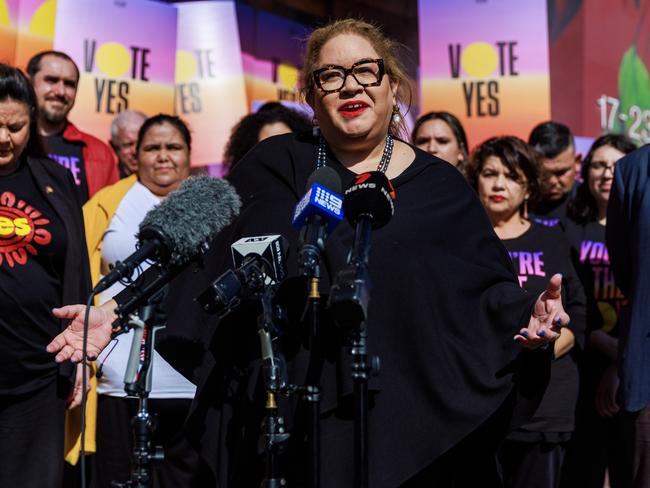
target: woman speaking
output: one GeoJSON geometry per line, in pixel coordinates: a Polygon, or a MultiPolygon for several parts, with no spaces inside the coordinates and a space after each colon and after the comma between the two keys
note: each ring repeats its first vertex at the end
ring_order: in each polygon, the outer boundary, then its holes
{"type": "MultiPolygon", "coordinates": [[[[291,226],[291,217],[312,171],[326,165],[338,173],[345,188],[360,172],[383,171],[396,191],[395,213],[389,224],[373,233],[369,275],[373,286],[367,323],[369,353],[381,357],[380,375],[370,380],[371,402],[369,417],[370,487],[392,487],[407,482],[437,481],[442,486],[462,485],[473,475],[488,483],[488,476],[496,476],[492,446],[498,444],[502,408],[511,391],[510,365],[520,349],[515,338],[534,348],[555,339],[569,318],[561,306],[559,277],[554,277],[543,294],[535,298],[519,288],[508,254],[495,234],[476,195],[454,167],[399,140],[399,106],[408,83],[390,40],[372,25],[356,20],[342,20],[314,31],[308,42],[302,75],[306,99],[314,111],[320,130],[272,137],[260,143],[228,175],[243,201],[240,217],[213,242],[205,261],[206,272],[182,275],[174,284],[169,308],[170,328],[199,326],[210,331],[209,349],[195,378],[199,389],[187,425],[214,477],[211,486],[257,486],[264,475],[258,444],[265,402],[253,367],[259,354],[254,307],[245,307],[219,321],[204,315],[193,299],[230,266],[229,245],[244,235],[283,234],[290,242],[289,276],[297,276],[298,232],[291,226]]],[[[347,354],[330,319],[324,315],[322,325],[325,362],[322,377],[322,468],[321,487],[353,486],[353,422],[349,407],[352,393],[347,354]]],[[[286,355],[290,383],[304,383],[307,352],[301,341],[305,328],[297,323],[306,302],[290,293],[289,307],[298,310],[297,319],[285,327],[281,350],[286,355]]],[[[343,223],[329,236],[323,260],[321,288],[325,293],[346,261],[355,232],[343,223]]],[[[81,359],[80,336],[83,306],[74,305],[55,311],[58,317],[75,320],[49,347],[58,360],[81,359]]],[[[285,477],[292,486],[303,486],[304,433],[293,431],[285,477]]],[[[107,306],[91,313],[89,355],[97,354],[106,345],[112,312],[107,306]]]]}

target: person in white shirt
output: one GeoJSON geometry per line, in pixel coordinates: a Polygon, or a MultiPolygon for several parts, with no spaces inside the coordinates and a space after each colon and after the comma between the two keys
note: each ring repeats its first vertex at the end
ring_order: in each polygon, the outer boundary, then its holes
{"type": "MultiPolygon", "coordinates": [[[[136,173],[101,191],[84,206],[84,212],[92,275],[94,284],[106,274],[114,263],[125,258],[135,251],[139,225],[147,212],[178,187],[190,175],[190,155],[191,137],[188,129],[182,120],[174,116],[160,114],[146,120],[139,131],[136,151],[138,164],[136,173]]],[[[110,487],[112,481],[126,481],[130,475],[132,445],[131,420],[137,410],[137,399],[125,397],[124,377],[133,335],[133,331],[116,337],[97,359],[97,385],[98,399],[97,422],[97,450],[92,478],[95,488],[110,487]]],[[[185,439],[182,430],[185,418],[197,388],[168,364],[158,353],[154,351],[152,389],[149,396],[150,411],[157,417],[157,425],[153,435],[153,445],[162,445],[165,450],[165,461],[154,464],[153,487],[169,486],[188,487],[197,486],[196,478],[198,456],[185,439]]],[[[98,303],[104,303],[123,288],[122,283],[117,283],[99,295],[98,303]]]]}

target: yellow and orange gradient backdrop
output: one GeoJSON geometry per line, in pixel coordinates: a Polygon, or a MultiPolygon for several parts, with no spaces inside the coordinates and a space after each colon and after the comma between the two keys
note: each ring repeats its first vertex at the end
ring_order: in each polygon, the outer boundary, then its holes
{"type": "Polygon", "coordinates": [[[432,111],[449,111],[458,117],[467,133],[471,148],[490,137],[501,135],[514,135],[526,139],[534,125],[550,118],[550,88],[546,0],[501,0],[497,2],[477,2],[473,0],[438,0],[434,2],[419,0],[418,7],[420,67],[421,113],[432,111]],[[477,91],[483,98],[478,105],[477,91]]]}

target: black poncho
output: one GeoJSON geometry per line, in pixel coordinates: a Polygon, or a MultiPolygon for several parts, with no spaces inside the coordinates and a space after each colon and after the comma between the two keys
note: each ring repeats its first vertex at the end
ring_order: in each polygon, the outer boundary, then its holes
{"type": "MultiPolygon", "coordinates": [[[[371,379],[370,442],[370,487],[395,487],[420,471],[478,427],[497,410],[512,389],[511,362],[521,349],[512,339],[518,329],[527,325],[534,298],[519,288],[508,253],[494,233],[481,204],[459,172],[450,165],[417,149],[415,161],[392,182],[396,192],[396,213],[388,225],[373,233],[370,265],[372,288],[368,325],[370,353],[381,357],[380,376],[371,379]]],[[[220,321],[204,314],[192,299],[231,264],[229,245],[240,237],[273,233],[285,235],[291,243],[290,274],[295,276],[298,233],[290,224],[294,206],[303,195],[307,179],[313,170],[318,140],[310,134],[278,136],[260,143],[236,166],[229,178],[244,202],[240,217],[213,242],[201,272],[188,271],[173,283],[169,296],[169,340],[158,349],[199,386],[188,426],[191,435],[222,486],[259,486],[260,466],[258,439],[264,399],[255,359],[259,356],[259,343],[255,332],[257,307],[247,302],[235,313],[220,321]]],[[[351,385],[348,355],[338,331],[325,315],[322,326],[326,341],[326,360],[323,372],[322,487],[352,487],[352,419],[348,410],[351,385]]],[[[286,326],[282,344],[292,382],[304,383],[307,353],[303,345],[306,332],[298,323],[305,304],[306,283],[288,282],[284,291],[293,325],[286,326]]],[[[352,243],[353,229],[344,221],[328,239],[323,264],[321,290],[326,294],[335,272],[343,266],[352,243]]],[[[291,480],[301,468],[300,434],[295,432],[286,473],[291,480]]],[[[345,188],[354,175],[331,157],[327,163],[339,172],[345,188]]],[[[283,411],[292,425],[294,402],[287,402],[283,411]]],[[[293,478],[291,486],[305,486],[293,478]]]]}

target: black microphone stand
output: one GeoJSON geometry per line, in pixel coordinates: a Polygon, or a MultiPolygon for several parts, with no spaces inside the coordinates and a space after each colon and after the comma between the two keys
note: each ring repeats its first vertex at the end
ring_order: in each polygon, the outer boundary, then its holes
{"type": "Polygon", "coordinates": [[[379,370],[379,357],[368,357],[367,346],[368,329],[367,331],[368,304],[370,295],[370,281],[368,267],[372,226],[370,219],[362,215],[356,226],[354,245],[346,268],[340,271],[331,290],[329,303],[338,324],[350,331],[350,353],[352,357],[352,371],[354,402],[354,486],[360,488],[368,488],[368,382],[371,374],[377,374],[379,370]]]}
{"type": "Polygon", "coordinates": [[[149,488],[152,479],[151,472],[153,462],[164,460],[164,454],[161,447],[152,445],[151,437],[155,427],[154,418],[150,415],[148,407],[148,397],[151,390],[153,359],[153,347],[155,331],[164,327],[165,318],[159,307],[159,301],[154,298],[147,305],[139,307],[138,314],[129,316],[129,327],[135,330],[133,349],[140,342],[140,360],[135,364],[128,364],[125,376],[125,391],[130,396],[137,395],[139,404],[137,414],[132,418],[133,441],[133,461],[130,480],[123,482],[112,481],[111,485],[115,488],[149,488]]]}
{"type": "MultiPolygon", "coordinates": [[[[299,259],[301,274],[309,279],[309,285],[308,301],[306,311],[309,320],[308,327],[308,344],[310,353],[306,377],[305,386],[300,388],[301,398],[307,405],[307,422],[309,487],[316,488],[320,487],[320,408],[321,394],[320,383],[323,364],[320,325],[320,257],[323,250],[322,246],[326,237],[324,225],[314,226],[315,230],[309,225],[304,228],[303,242],[318,242],[318,245],[303,245],[299,259]],[[313,237],[309,235],[310,230],[318,235],[313,237]]],[[[324,221],[323,216],[315,215],[311,217],[317,222],[324,221]]]]}
{"type": "Polygon", "coordinates": [[[299,388],[301,399],[307,403],[308,428],[307,432],[308,442],[308,461],[309,487],[316,488],[320,487],[320,404],[321,398],[320,381],[322,372],[323,358],[321,340],[320,321],[321,299],[319,286],[320,274],[317,267],[315,276],[310,279],[309,286],[308,302],[306,312],[309,317],[309,331],[308,345],[310,350],[305,386],[299,388]]]}
{"type": "Polygon", "coordinates": [[[262,313],[258,319],[258,333],[260,341],[263,364],[262,366],[266,395],[265,410],[266,414],[263,424],[263,434],[265,442],[266,465],[265,470],[265,477],[261,484],[261,488],[281,488],[286,486],[286,480],[281,477],[279,465],[279,456],[290,436],[286,429],[284,419],[278,412],[277,398],[279,394],[288,392],[286,365],[283,358],[276,350],[274,346],[274,335],[278,335],[274,320],[273,299],[276,287],[266,285],[260,295],[262,307],[262,313]]]}

